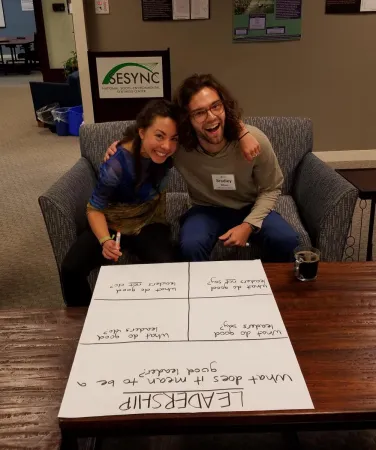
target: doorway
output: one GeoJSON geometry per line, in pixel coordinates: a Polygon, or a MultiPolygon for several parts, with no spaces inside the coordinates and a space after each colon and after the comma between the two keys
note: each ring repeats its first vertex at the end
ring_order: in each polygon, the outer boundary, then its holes
{"type": "Polygon", "coordinates": [[[51,82],[61,82],[65,81],[65,77],[63,68],[64,62],[75,54],[76,50],[73,23],[73,17],[70,11],[70,1],[66,0],[62,0],[61,3],[56,3],[55,0],[34,0],[34,11],[36,27],[36,46],[38,49],[40,64],[40,68],[44,81],[51,82]]]}

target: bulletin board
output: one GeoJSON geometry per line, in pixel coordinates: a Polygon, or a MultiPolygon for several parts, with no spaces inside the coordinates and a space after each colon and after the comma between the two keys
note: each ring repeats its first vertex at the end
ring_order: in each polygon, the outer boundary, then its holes
{"type": "Polygon", "coordinates": [[[292,40],[298,40],[301,38],[302,18],[302,0],[233,0],[233,42],[250,42],[269,41],[292,40]]]}

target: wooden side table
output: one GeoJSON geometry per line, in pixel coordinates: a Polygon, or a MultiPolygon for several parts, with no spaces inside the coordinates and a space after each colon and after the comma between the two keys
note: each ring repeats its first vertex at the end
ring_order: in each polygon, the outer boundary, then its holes
{"type": "Polygon", "coordinates": [[[359,192],[359,198],[362,200],[371,200],[371,207],[367,248],[367,261],[372,261],[373,257],[372,252],[373,248],[373,236],[375,212],[376,196],[376,169],[372,168],[368,169],[340,169],[336,170],[338,173],[357,188],[359,192]]]}

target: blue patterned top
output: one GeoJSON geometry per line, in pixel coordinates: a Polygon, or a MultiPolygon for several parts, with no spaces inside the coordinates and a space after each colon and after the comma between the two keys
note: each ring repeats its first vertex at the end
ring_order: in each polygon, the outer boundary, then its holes
{"type": "Polygon", "coordinates": [[[167,173],[158,187],[158,192],[147,177],[147,173],[151,165],[154,164],[151,159],[141,157],[142,174],[146,175],[146,179],[144,179],[136,191],[135,186],[135,169],[134,158],[132,154],[121,146],[117,146],[117,151],[110,159],[101,165],[98,182],[88,203],[94,208],[98,210],[104,210],[111,204],[119,203],[133,205],[144,203],[156,198],[167,186],[167,173]]]}

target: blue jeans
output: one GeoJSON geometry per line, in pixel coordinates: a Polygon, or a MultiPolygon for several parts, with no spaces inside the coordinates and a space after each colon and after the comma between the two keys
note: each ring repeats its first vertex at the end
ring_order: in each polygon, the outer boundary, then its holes
{"type": "MultiPolygon", "coordinates": [[[[183,215],[180,221],[180,250],[184,261],[209,261],[211,253],[220,236],[232,228],[242,223],[251,210],[251,205],[239,210],[229,208],[221,207],[194,206],[183,215]]],[[[259,232],[251,234],[249,242],[253,242],[263,247],[264,251],[263,253],[268,256],[264,260],[270,262],[289,262],[294,260],[293,251],[298,245],[298,235],[290,225],[276,212],[273,211],[264,219],[262,227],[259,232]]]]}

